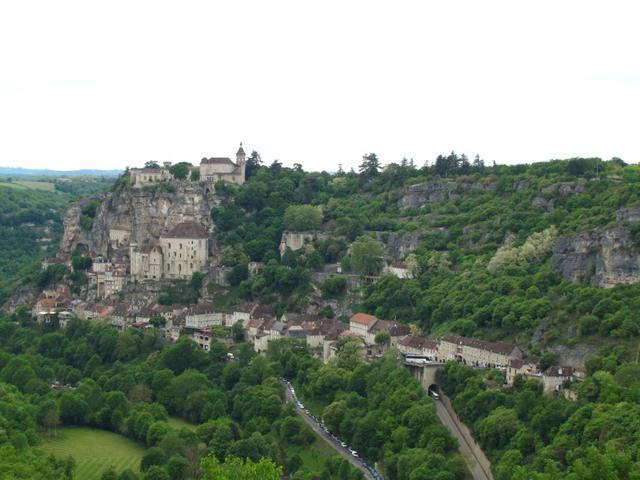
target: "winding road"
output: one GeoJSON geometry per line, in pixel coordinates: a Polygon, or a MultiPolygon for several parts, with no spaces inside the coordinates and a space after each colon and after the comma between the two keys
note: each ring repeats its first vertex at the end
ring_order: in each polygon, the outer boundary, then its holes
{"type": "MultiPolygon", "coordinates": [[[[347,449],[343,447],[330,435],[325,432],[320,425],[301,408],[297,406],[294,396],[291,390],[290,384],[285,383],[285,393],[287,402],[293,402],[295,407],[296,411],[302,418],[312,429],[318,435],[338,453],[346,459],[356,468],[363,472],[364,476],[367,480],[377,480],[364,465],[361,459],[353,456],[347,449]]],[[[384,479],[381,475],[377,479],[384,479]]]]}

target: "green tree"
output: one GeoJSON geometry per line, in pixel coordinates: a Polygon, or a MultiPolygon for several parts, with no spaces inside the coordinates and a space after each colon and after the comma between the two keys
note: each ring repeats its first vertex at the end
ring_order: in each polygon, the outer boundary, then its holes
{"type": "Polygon", "coordinates": [[[377,345],[387,345],[390,343],[391,337],[389,332],[385,330],[379,332],[375,335],[374,340],[377,345]]]}
{"type": "Polygon", "coordinates": [[[311,205],[292,205],[286,208],[283,219],[283,223],[288,230],[301,231],[315,230],[318,229],[322,221],[322,212],[318,207],[311,205]]]}
{"type": "Polygon", "coordinates": [[[181,180],[186,179],[189,174],[191,163],[181,162],[170,166],[169,171],[176,179],[181,180]]]}
{"type": "Polygon", "coordinates": [[[209,455],[202,460],[200,465],[203,473],[203,480],[279,480],[283,474],[282,467],[277,466],[273,461],[265,457],[261,458],[257,463],[249,459],[245,461],[236,457],[227,457],[222,465],[214,455],[209,455]]]}
{"type": "Polygon", "coordinates": [[[372,178],[376,176],[380,173],[380,163],[378,158],[375,153],[370,153],[362,157],[363,160],[359,167],[359,172],[361,176],[366,179],[372,178]]]}
{"type": "Polygon", "coordinates": [[[364,275],[377,275],[381,270],[383,262],[383,256],[384,252],[382,246],[375,240],[368,236],[361,236],[352,244],[351,266],[355,272],[364,275]]]}

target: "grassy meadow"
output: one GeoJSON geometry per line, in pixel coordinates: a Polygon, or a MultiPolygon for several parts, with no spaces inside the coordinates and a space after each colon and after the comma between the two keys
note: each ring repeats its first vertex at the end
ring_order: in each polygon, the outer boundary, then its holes
{"type": "Polygon", "coordinates": [[[140,462],[144,451],[143,447],[137,443],[120,435],[110,432],[96,429],[76,427],[66,427],[57,429],[57,436],[45,440],[38,448],[61,459],[71,456],[76,460],[76,468],[74,478],[78,480],[99,480],[103,472],[112,466],[119,472],[129,468],[135,471],[139,471],[140,462]]]}

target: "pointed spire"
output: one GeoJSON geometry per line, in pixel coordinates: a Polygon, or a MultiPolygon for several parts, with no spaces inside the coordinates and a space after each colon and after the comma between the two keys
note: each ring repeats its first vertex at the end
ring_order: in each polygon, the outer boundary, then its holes
{"type": "Polygon", "coordinates": [[[236,155],[237,157],[241,155],[244,156],[245,156],[245,152],[242,145],[242,142],[240,142],[240,145],[239,150],[238,150],[236,155]]]}

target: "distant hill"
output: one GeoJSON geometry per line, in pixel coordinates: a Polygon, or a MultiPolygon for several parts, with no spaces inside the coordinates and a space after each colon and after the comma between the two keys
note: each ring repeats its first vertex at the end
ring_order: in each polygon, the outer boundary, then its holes
{"type": "Polygon", "coordinates": [[[53,177],[66,176],[72,177],[83,176],[117,176],[121,174],[123,170],[99,170],[93,169],[71,170],[66,171],[43,169],[29,169],[17,167],[0,167],[0,175],[31,176],[49,176],[53,177]]]}

